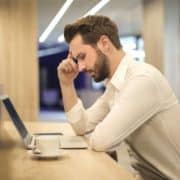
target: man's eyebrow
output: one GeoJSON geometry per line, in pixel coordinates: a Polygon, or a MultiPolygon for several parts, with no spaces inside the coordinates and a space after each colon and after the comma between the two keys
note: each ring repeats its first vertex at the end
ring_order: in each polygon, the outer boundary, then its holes
{"type": "Polygon", "coordinates": [[[78,53],[76,57],[72,56],[73,59],[78,59],[81,55],[85,55],[83,54],[85,53],[82,52],[78,53]]]}
{"type": "Polygon", "coordinates": [[[77,59],[85,53],[80,52],[76,57],[77,59]]]}
{"type": "Polygon", "coordinates": [[[70,55],[71,57],[74,61],[77,60],[77,56],[75,57],[73,56],[72,51],[70,51],[70,55]]]}

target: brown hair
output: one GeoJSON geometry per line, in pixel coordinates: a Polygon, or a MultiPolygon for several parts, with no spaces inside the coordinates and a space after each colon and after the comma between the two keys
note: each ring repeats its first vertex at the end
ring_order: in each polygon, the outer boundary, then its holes
{"type": "Polygon", "coordinates": [[[77,20],[77,21],[71,24],[66,25],[64,31],[64,36],[67,43],[70,43],[73,38],[78,34],[79,34],[82,36],[83,42],[87,44],[96,45],[96,44],[102,35],[106,35],[110,40],[114,46],[118,49],[120,49],[122,46],[119,39],[118,30],[117,25],[109,18],[105,16],[91,15],[93,16],[87,16],[77,20]]]}

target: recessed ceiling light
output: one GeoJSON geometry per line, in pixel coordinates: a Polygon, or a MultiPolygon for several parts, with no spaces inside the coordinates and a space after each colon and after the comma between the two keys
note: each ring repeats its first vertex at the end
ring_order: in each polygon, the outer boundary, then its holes
{"type": "Polygon", "coordinates": [[[43,43],[47,38],[52,31],[55,27],[59,21],[63,16],[74,0],[66,0],[66,2],[64,4],[53,19],[45,30],[42,34],[39,39],[39,42],[43,43]]]}
{"type": "MultiPolygon", "coordinates": [[[[95,14],[101,9],[109,2],[111,1],[109,0],[102,0],[98,3],[91,9],[86,13],[82,16],[84,17],[90,15],[94,15],[95,14]]],[[[62,33],[58,38],[58,42],[64,42],[65,38],[64,40],[64,36],[62,33]]]]}
{"type": "Polygon", "coordinates": [[[94,15],[95,14],[109,2],[111,1],[109,0],[101,0],[101,1],[86,13],[83,17],[90,15],[94,15]]]}

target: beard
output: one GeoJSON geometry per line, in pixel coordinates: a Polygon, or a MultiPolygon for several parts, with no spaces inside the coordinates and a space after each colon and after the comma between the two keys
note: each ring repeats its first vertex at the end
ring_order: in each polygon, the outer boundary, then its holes
{"type": "Polygon", "coordinates": [[[109,58],[103,53],[102,52],[100,49],[96,49],[97,57],[96,62],[94,66],[94,73],[93,78],[95,82],[99,82],[105,80],[107,77],[108,79],[108,77],[110,73],[109,62],[109,58]]]}

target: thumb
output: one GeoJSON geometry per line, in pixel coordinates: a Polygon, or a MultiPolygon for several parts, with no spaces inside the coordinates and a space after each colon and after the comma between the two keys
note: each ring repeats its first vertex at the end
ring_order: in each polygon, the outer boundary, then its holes
{"type": "Polygon", "coordinates": [[[67,59],[70,59],[72,56],[72,52],[71,54],[70,50],[67,56],[67,59]]]}

